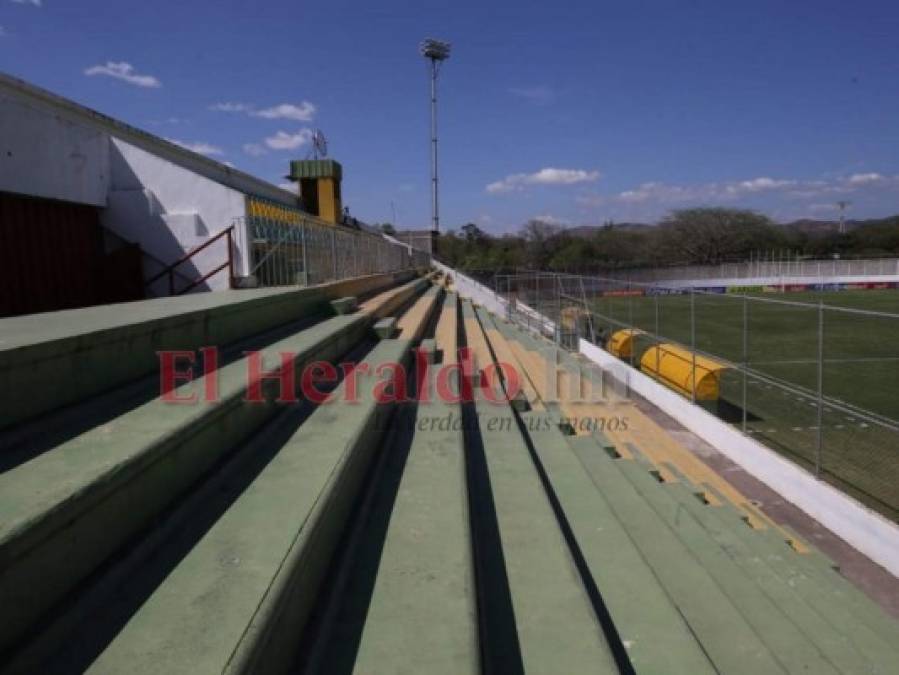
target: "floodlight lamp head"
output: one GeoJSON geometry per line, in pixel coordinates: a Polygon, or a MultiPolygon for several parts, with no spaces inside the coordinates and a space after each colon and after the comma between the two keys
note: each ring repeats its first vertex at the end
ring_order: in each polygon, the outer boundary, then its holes
{"type": "Polygon", "coordinates": [[[420,53],[427,58],[436,61],[442,61],[450,57],[451,44],[447,42],[429,38],[422,41],[420,45],[420,53]]]}

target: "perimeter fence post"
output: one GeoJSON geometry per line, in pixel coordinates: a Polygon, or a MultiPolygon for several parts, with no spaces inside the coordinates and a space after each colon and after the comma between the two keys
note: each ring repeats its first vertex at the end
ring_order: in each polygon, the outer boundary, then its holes
{"type": "Polygon", "coordinates": [[[303,271],[304,286],[309,286],[309,274],[308,263],[307,246],[306,227],[305,220],[301,220],[301,237],[302,249],[303,271]]]}
{"type": "Polygon", "coordinates": [[[822,466],[823,434],[823,404],[824,354],[824,305],[823,300],[819,300],[818,313],[818,342],[817,385],[817,418],[815,468],[816,477],[820,477],[822,466]]]}
{"type": "Polygon", "coordinates": [[[742,376],[742,430],[745,435],[747,429],[747,389],[748,367],[748,340],[749,336],[748,319],[748,296],[743,294],[743,299],[742,354],[742,376]]]}
{"type": "Polygon", "coordinates": [[[656,346],[656,363],[655,378],[658,382],[660,378],[659,367],[660,369],[660,348],[661,344],[660,323],[660,318],[659,295],[657,291],[654,296],[654,317],[655,323],[654,334],[656,346]]]}
{"type": "Polygon", "coordinates": [[[628,308],[628,327],[630,331],[630,340],[631,346],[629,358],[630,367],[634,367],[634,362],[635,340],[633,317],[633,299],[631,282],[629,279],[627,288],[628,308]]]}
{"type": "Polygon", "coordinates": [[[557,317],[555,335],[556,333],[556,342],[557,346],[561,346],[562,316],[562,295],[563,291],[561,274],[556,274],[557,286],[557,317]]]}
{"type": "Polygon", "coordinates": [[[695,309],[695,290],[691,285],[690,294],[690,321],[691,341],[692,377],[691,396],[691,400],[695,405],[696,399],[696,360],[695,309]]]}
{"type": "Polygon", "coordinates": [[[332,263],[333,279],[336,280],[338,279],[338,268],[336,252],[336,240],[335,229],[331,229],[331,243],[332,263]]]}

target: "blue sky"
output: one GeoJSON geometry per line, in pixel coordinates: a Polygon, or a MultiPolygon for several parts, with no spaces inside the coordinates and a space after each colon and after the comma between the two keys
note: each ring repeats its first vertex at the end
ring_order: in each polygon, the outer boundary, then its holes
{"type": "Polygon", "coordinates": [[[354,214],[372,223],[396,218],[402,227],[423,227],[429,222],[428,87],[426,66],[416,47],[424,36],[452,41],[453,54],[440,75],[442,222],[446,229],[472,220],[491,232],[511,231],[535,215],[570,224],[596,224],[608,219],[654,221],[673,208],[711,204],[757,208],[781,221],[801,217],[834,217],[834,202],[847,198],[853,218],[899,213],[899,3],[821,0],[740,3],[715,1],[452,2],[427,0],[368,2],[281,0],[126,1],[0,0],[0,69],[164,137],[174,139],[275,183],[283,182],[289,159],[306,157],[310,129],[321,128],[329,138],[331,154],[344,164],[344,198],[354,214]]]}

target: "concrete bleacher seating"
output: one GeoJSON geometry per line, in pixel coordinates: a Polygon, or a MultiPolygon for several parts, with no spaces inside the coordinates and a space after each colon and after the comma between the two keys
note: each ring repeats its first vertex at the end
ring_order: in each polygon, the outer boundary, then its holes
{"type": "MultiPolygon", "coordinates": [[[[254,308],[255,292],[183,301],[176,311],[193,328],[163,339],[157,328],[169,321],[163,308],[132,308],[143,328],[120,331],[120,341],[139,351],[139,366],[110,366],[98,384],[86,382],[17,409],[0,438],[13,449],[0,474],[0,670],[12,672],[445,673],[513,672],[732,673],[889,673],[899,660],[899,630],[895,621],[834,569],[831,561],[781,527],[581,361],[447,290],[446,280],[400,276],[274,294],[278,308],[254,308]],[[219,399],[193,406],[173,405],[151,395],[123,407],[34,451],[17,453],[61,409],[77,412],[154,371],[145,350],[238,344],[218,366],[219,399]],[[357,361],[354,379],[330,382],[327,403],[278,404],[276,380],[264,381],[265,403],[246,403],[246,344],[263,349],[267,369],[280,364],[279,351],[296,352],[295,370],[312,361],[357,361]],[[413,364],[420,347],[432,373],[450,366],[452,392],[476,391],[473,400],[412,399],[387,403],[375,400],[373,384],[389,364],[413,364]],[[514,401],[502,400],[513,380],[483,375],[500,361],[514,367],[522,394],[514,401]],[[629,417],[628,429],[600,430],[571,422],[575,418],[629,417]],[[476,372],[466,375],[457,367],[460,346],[473,352],[476,372]]],[[[87,350],[82,364],[74,348],[61,358],[73,372],[92,372],[91,331],[85,325],[69,337],[87,350]]],[[[3,363],[19,370],[13,352],[46,342],[22,329],[3,363]]],[[[110,336],[111,317],[96,323],[97,336],[110,336]]],[[[410,369],[406,385],[413,395],[422,383],[410,369]]],[[[203,390],[205,375],[177,391],[203,390]]]]}
{"type": "Polygon", "coordinates": [[[367,295],[411,278],[411,272],[378,274],[304,288],[278,288],[173,296],[142,302],[100,306],[5,319],[0,340],[0,387],[19,394],[6,401],[0,412],[0,429],[109,389],[154,371],[158,365],[156,351],[170,349],[195,349],[205,345],[224,345],[283,324],[294,318],[323,311],[329,301],[349,295],[367,295]]]}

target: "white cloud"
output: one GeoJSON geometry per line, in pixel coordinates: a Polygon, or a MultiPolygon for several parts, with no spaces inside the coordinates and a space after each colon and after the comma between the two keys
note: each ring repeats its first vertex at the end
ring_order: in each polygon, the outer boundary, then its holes
{"type": "Polygon", "coordinates": [[[220,147],[204,142],[187,142],[172,138],[166,138],[166,140],[190,151],[207,156],[219,156],[224,155],[224,151],[220,147]]]}
{"type": "Polygon", "coordinates": [[[283,182],[278,184],[278,187],[284,190],[295,193],[297,190],[296,184],[283,182]]]}
{"type": "Polygon", "coordinates": [[[17,4],[24,4],[31,5],[35,7],[42,7],[42,0],[13,0],[11,1],[17,4]]]}
{"type": "Polygon", "coordinates": [[[624,205],[663,208],[721,203],[744,204],[763,195],[779,198],[817,201],[802,208],[822,212],[834,209],[825,200],[864,190],[899,191],[899,176],[890,176],[873,173],[837,177],[826,180],[780,179],[763,176],[744,180],[690,184],[672,184],[660,182],[646,182],[632,188],[608,196],[590,192],[579,195],[575,202],[587,209],[606,208],[616,205],[624,205]]]}
{"type": "Polygon", "coordinates": [[[551,102],[555,97],[555,93],[553,89],[549,87],[541,85],[537,86],[514,88],[509,88],[509,93],[520,98],[536,103],[543,104],[551,102]]]}
{"type": "Polygon", "coordinates": [[[264,140],[265,145],[274,150],[294,150],[303,146],[310,142],[312,135],[311,129],[300,129],[297,133],[291,134],[283,131],[279,131],[273,136],[269,137],[264,140]]]}
{"type": "Polygon", "coordinates": [[[708,183],[692,185],[678,185],[655,182],[644,183],[636,188],[619,193],[615,198],[619,201],[633,203],[650,201],[666,203],[699,202],[706,202],[714,200],[730,200],[744,196],[775,191],[783,191],[799,185],[799,181],[793,180],[775,179],[768,177],[759,177],[751,179],[721,183],[708,183]]]}
{"type": "Polygon", "coordinates": [[[2,25],[0,25],[0,37],[2,37],[6,35],[7,34],[6,31],[2,25]]]}
{"type": "Polygon", "coordinates": [[[493,194],[511,192],[521,190],[530,185],[568,185],[595,181],[599,179],[600,175],[598,171],[590,171],[575,169],[545,168],[531,174],[516,174],[510,175],[499,181],[491,183],[486,186],[486,192],[493,194]]]}
{"type": "Polygon", "coordinates": [[[797,181],[791,180],[783,180],[773,179],[769,177],[760,177],[728,184],[724,188],[732,194],[751,193],[773,190],[794,186],[797,181]]]}
{"type": "Polygon", "coordinates": [[[885,180],[884,176],[878,173],[865,173],[861,174],[854,174],[849,177],[846,182],[852,186],[858,186],[867,185],[875,183],[879,183],[885,180]]]}
{"type": "Polygon", "coordinates": [[[303,101],[301,104],[297,105],[285,103],[269,108],[249,113],[253,116],[268,119],[285,119],[297,121],[312,121],[317,109],[315,105],[307,101],[303,101]]]}
{"type": "Polygon", "coordinates": [[[131,64],[126,62],[114,62],[110,61],[103,65],[97,65],[87,68],[83,73],[88,76],[96,76],[100,75],[115,78],[136,86],[148,88],[158,88],[162,86],[160,81],[155,76],[137,74],[131,64]]]}
{"type": "Polygon", "coordinates": [[[569,221],[559,218],[551,214],[541,214],[533,217],[534,220],[537,220],[550,225],[563,226],[569,224],[569,221]]]}
{"type": "Polygon", "coordinates": [[[241,102],[221,102],[210,105],[209,109],[213,111],[231,113],[242,113],[254,117],[266,119],[282,119],[307,122],[312,120],[317,110],[316,106],[310,102],[304,101],[299,104],[284,103],[259,110],[255,105],[241,102]]]}
{"type": "Polygon", "coordinates": [[[256,157],[267,154],[267,150],[262,144],[256,143],[248,143],[243,145],[243,150],[246,154],[251,156],[256,157]]]}
{"type": "Polygon", "coordinates": [[[209,106],[209,109],[213,111],[224,112],[250,112],[253,108],[251,105],[237,102],[219,102],[209,106]]]}

